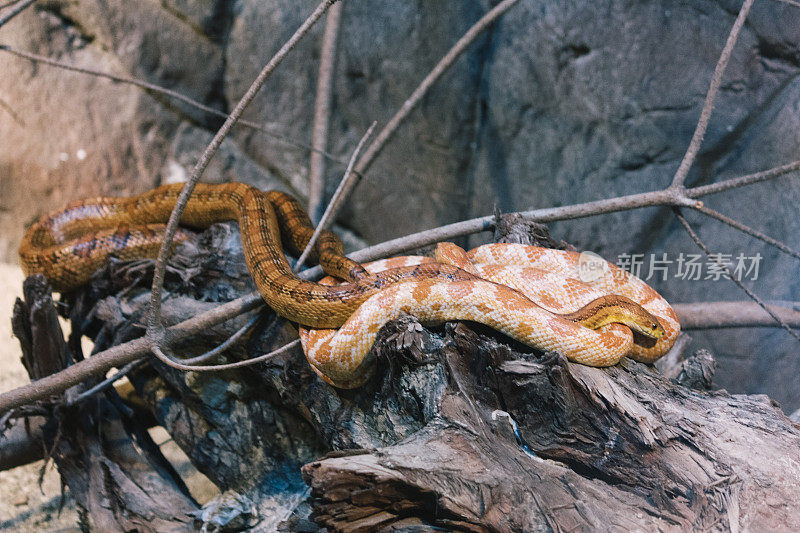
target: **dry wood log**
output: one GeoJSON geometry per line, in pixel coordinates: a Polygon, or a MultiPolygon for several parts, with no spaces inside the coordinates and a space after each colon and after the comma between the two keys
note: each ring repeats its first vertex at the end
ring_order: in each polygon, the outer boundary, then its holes
{"type": "Polygon", "coordinates": [[[45,452],[42,433],[42,427],[46,421],[45,417],[37,416],[8,421],[8,427],[2,429],[0,433],[0,468],[4,470],[31,463],[44,457],[45,452]]]}
{"type": "MultiPolygon", "coordinates": [[[[714,530],[799,530],[800,515],[794,502],[800,493],[800,430],[768,398],[705,391],[714,366],[710,354],[693,354],[683,360],[677,351],[663,374],[656,368],[629,361],[605,370],[572,364],[555,355],[539,353],[482,326],[462,323],[427,329],[408,316],[383,328],[375,345],[380,366],[373,380],[361,389],[339,392],[316,378],[298,349],[256,366],[217,373],[183,373],[155,362],[131,374],[131,381],[149,409],[198,468],[241,506],[242,523],[257,531],[317,531],[427,531],[437,529],[472,531],[603,531],[703,529],[714,530]]],[[[180,321],[209,306],[252,289],[233,225],[212,226],[195,244],[179,249],[166,286],[168,322],[180,321]]],[[[149,295],[148,261],[114,265],[96,277],[91,288],[71,300],[100,350],[140,334],[149,295]]],[[[263,310],[263,320],[245,340],[224,354],[230,361],[262,354],[295,337],[294,329],[263,310]]],[[[218,344],[249,319],[242,317],[175,347],[177,355],[195,356],[218,344]]],[[[101,488],[86,483],[73,465],[65,463],[69,488],[82,495],[101,488]]],[[[97,446],[71,442],[81,454],[98,453],[97,446]]],[[[82,428],[69,426],[65,438],[82,428]]]]}
{"type": "MultiPolygon", "coordinates": [[[[184,483],[153,442],[146,430],[118,398],[113,389],[74,407],[65,407],[58,399],[49,404],[50,417],[41,428],[42,445],[57,465],[63,479],[79,506],[87,510],[96,528],[101,531],[192,531],[193,518],[188,514],[198,508],[184,483]]],[[[17,299],[12,320],[13,332],[21,340],[24,364],[32,380],[57,371],[72,363],[74,358],[63,337],[51,296],[51,289],[42,275],[28,277],[24,284],[24,301],[17,299]]],[[[74,397],[93,384],[89,383],[68,389],[64,398],[74,397]]]]}
{"type": "Polygon", "coordinates": [[[647,366],[629,361],[609,369],[596,369],[570,363],[558,357],[540,358],[512,348],[488,332],[477,334],[470,327],[458,326],[447,332],[442,356],[449,364],[451,386],[445,391],[437,417],[411,438],[368,454],[323,459],[303,467],[306,478],[311,485],[315,520],[336,530],[368,530],[367,525],[391,530],[391,525],[411,520],[430,526],[481,531],[702,529],[794,530],[800,526],[800,517],[791,501],[797,494],[797,455],[800,432],[768,398],[697,392],[664,379],[647,366]]]}

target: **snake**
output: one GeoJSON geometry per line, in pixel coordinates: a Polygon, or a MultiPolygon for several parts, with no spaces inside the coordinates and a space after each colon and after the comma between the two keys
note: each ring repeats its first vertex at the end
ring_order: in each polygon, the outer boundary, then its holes
{"type": "MultiPolygon", "coordinates": [[[[430,279],[400,283],[370,297],[342,327],[335,329],[300,328],[300,338],[312,369],[325,381],[340,388],[356,388],[364,384],[375,370],[375,353],[371,348],[381,327],[404,314],[412,315],[427,326],[450,320],[468,320],[484,324],[525,344],[542,350],[558,352],[574,362],[597,367],[613,366],[626,356],[644,363],[652,363],[669,351],[680,333],[680,325],[676,314],[667,301],[642,280],[609,262],[604,274],[590,282],[581,281],[580,253],[519,244],[486,244],[468,252],[451,243],[438,243],[434,258],[415,256],[397,257],[366,264],[365,269],[372,273],[436,261],[454,264],[476,275],[476,279],[443,283],[430,279]]],[[[336,278],[326,277],[320,283],[335,284],[336,278]]]]}
{"type": "MultiPolygon", "coordinates": [[[[263,191],[243,183],[197,184],[180,217],[181,226],[195,231],[219,222],[235,220],[239,225],[245,259],[259,294],[278,315],[298,324],[302,346],[311,367],[323,380],[339,388],[361,387],[375,371],[375,355],[371,348],[382,326],[406,312],[427,325],[452,320],[477,321],[532,347],[560,353],[572,361],[593,366],[612,366],[625,355],[650,364],[669,350],[681,330],[677,317],[668,302],[642,280],[609,263],[604,275],[590,283],[580,281],[579,253],[517,244],[489,244],[467,251],[451,243],[438,243],[433,257],[403,256],[361,265],[344,255],[342,242],[334,232],[322,230],[309,257],[320,264],[328,277],[315,283],[293,274],[284,249],[297,257],[308,244],[315,230],[301,203],[281,191],[263,191]]],[[[112,256],[122,260],[156,256],[165,237],[165,227],[184,184],[167,184],[136,196],[83,199],[39,218],[26,232],[18,251],[24,274],[42,273],[57,292],[71,292],[87,282],[112,256]]],[[[190,238],[192,233],[180,228],[173,240],[173,246],[190,238]]]]}
{"type": "MultiPolygon", "coordinates": [[[[234,220],[239,224],[245,260],[258,291],[267,304],[279,315],[293,322],[313,327],[332,328],[341,326],[365,299],[387,286],[404,280],[432,278],[447,280],[469,279],[473,276],[452,265],[433,263],[391,269],[370,276],[361,266],[344,255],[342,242],[335,233],[326,230],[321,232],[308,259],[318,262],[327,273],[350,282],[336,286],[328,286],[299,278],[292,271],[283,250],[284,243],[290,252],[299,255],[311,239],[315,229],[301,204],[294,197],[279,191],[263,191],[243,183],[206,184],[198,183],[180,218],[181,225],[194,229],[204,229],[217,222],[234,220]]],[[[70,291],[86,283],[94,272],[113,257],[123,260],[157,256],[164,238],[165,226],[181,192],[183,183],[164,185],[135,197],[100,197],[77,201],[40,218],[24,234],[19,250],[20,263],[25,274],[42,273],[57,292],[70,291]]],[[[190,233],[178,231],[173,242],[180,243],[190,238],[190,233]]]]}

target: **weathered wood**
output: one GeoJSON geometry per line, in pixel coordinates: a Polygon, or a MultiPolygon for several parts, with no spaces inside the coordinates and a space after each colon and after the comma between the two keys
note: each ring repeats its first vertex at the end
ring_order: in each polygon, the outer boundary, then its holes
{"type": "Polygon", "coordinates": [[[705,529],[794,530],[800,526],[800,517],[791,501],[798,495],[797,453],[800,448],[800,432],[767,397],[731,396],[723,392],[698,393],[664,379],[646,366],[630,361],[606,370],[569,363],[559,357],[538,358],[510,348],[492,335],[479,335],[460,325],[445,335],[444,357],[451,362],[451,382],[460,384],[447,389],[436,419],[409,439],[366,455],[325,459],[304,466],[304,475],[313,488],[315,519],[332,529],[363,530],[358,524],[370,516],[384,527],[411,515],[434,527],[508,531],[559,530],[705,529]]]}
{"type": "MultiPolygon", "coordinates": [[[[336,531],[458,530],[469,531],[605,531],[703,529],[714,530],[800,530],[800,515],[794,503],[800,493],[800,431],[768,398],[705,391],[713,372],[713,357],[699,352],[682,358],[683,349],[676,349],[662,370],[629,361],[605,370],[569,363],[557,355],[539,353],[482,326],[462,323],[427,329],[408,316],[383,328],[375,345],[378,367],[374,380],[356,391],[338,391],[319,380],[298,350],[253,367],[218,373],[182,373],[155,362],[130,377],[140,397],[196,466],[225,492],[253,502],[257,516],[247,521],[254,530],[312,531],[321,526],[336,531]]],[[[203,234],[198,245],[180,250],[167,284],[169,321],[178,321],[250,287],[235,229],[219,224],[203,234]]],[[[147,261],[134,266],[117,264],[95,278],[92,298],[84,302],[87,328],[101,349],[140,334],[147,303],[147,261]],[[141,274],[141,281],[124,286],[113,281],[124,272],[141,274]]],[[[262,310],[263,320],[250,336],[224,354],[228,361],[259,355],[294,338],[295,329],[262,310]]],[[[221,342],[249,318],[242,317],[176,347],[179,356],[197,355],[221,342]]],[[[84,481],[72,464],[65,463],[69,487],[85,497],[102,488],[84,481]]],[[[106,453],[104,467],[109,472],[125,458],[106,453]]],[[[81,445],[82,453],[99,453],[95,446],[81,445]]]]}
{"type": "MultiPolygon", "coordinates": [[[[51,413],[49,420],[40,428],[43,445],[57,465],[62,477],[79,505],[88,511],[98,531],[192,531],[192,518],[187,514],[197,508],[184,483],[161,453],[146,431],[112,390],[72,407],[65,407],[59,398],[46,405],[51,413]]],[[[40,274],[27,278],[24,284],[25,301],[18,300],[12,322],[15,335],[21,339],[24,364],[33,380],[58,371],[74,360],[63,337],[47,282],[40,274]]],[[[93,384],[83,384],[65,392],[65,398],[74,397],[93,384]]]]}
{"type": "Polygon", "coordinates": [[[44,417],[36,416],[8,421],[8,427],[1,428],[0,437],[0,470],[5,470],[28,464],[43,458],[45,452],[43,443],[42,428],[46,421],[44,417]]]}

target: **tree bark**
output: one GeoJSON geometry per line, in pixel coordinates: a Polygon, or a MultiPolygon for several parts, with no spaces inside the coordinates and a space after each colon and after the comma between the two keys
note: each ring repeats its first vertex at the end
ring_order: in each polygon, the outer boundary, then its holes
{"type": "MultiPolygon", "coordinates": [[[[98,531],[192,531],[193,518],[189,515],[197,506],[180,477],[160,452],[141,423],[112,390],[73,407],[64,406],[63,400],[74,397],[94,384],[88,383],[69,389],[62,399],[55,399],[45,406],[50,412],[47,422],[39,428],[42,448],[49,450],[46,458],[55,460],[63,480],[81,508],[87,510],[98,531]]],[[[24,364],[32,380],[57,372],[76,360],[63,337],[49,286],[42,275],[34,275],[24,282],[24,301],[17,299],[11,323],[15,334],[21,340],[24,364]]]]}

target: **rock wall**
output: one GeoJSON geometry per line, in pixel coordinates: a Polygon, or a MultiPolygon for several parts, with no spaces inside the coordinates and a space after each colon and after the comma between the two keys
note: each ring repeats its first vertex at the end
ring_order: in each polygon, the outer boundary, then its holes
{"type": "MultiPolygon", "coordinates": [[[[596,1],[554,2],[523,0],[480,38],[434,88],[379,157],[339,221],[370,243],[501,209],[505,211],[567,204],[659,188],[668,184],[692,135],[712,72],[740,3],[732,1],[596,1]]],[[[221,120],[144,90],[36,64],[1,53],[0,62],[0,259],[13,260],[25,223],[70,199],[100,194],[130,194],[185,176],[221,120]]],[[[0,30],[0,42],[75,64],[138,77],[177,91],[224,111],[231,109],[263,65],[317,4],[309,0],[175,0],[131,2],[88,0],[73,1],[41,1],[0,30]]],[[[384,124],[454,41],[494,3],[489,1],[435,2],[345,0],[335,75],[329,151],[345,159],[373,120],[384,124]]],[[[694,186],[798,160],[800,116],[800,9],[775,1],[755,5],[733,54],[699,161],[687,181],[694,186]]],[[[667,209],[654,208],[553,225],[554,235],[616,261],[622,254],[645,254],[645,278],[652,254],[667,254],[667,280],[659,270],[650,282],[675,302],[744,298],[728,280],[686,280],[676,277],[678,256],[699,253],[667,209]]],[[[710,347],[722,360],[718,383],[741,392],[767,392],[791,411],[800,406],[800,391],[789,377],[800,373],[797,344],[780,330],[733,330],[694,334],[698,345],[710,347]]],[[[302,41],[271,78],[245,115],[279,135],[309,144],[322,27],[321,23],[302,41]]],[[[305,196],[308,151],[260,132],[239,127],[225,143],[204,177],[209,181],[236,179],[305,196]]],[[[800,248],[800,179],[791,177],[707,198],[708,205],[800,248]]],[[[746,282],[765,299],[799,300],[798,262],[721,225],[689,214],[697,230],[715,252],[761,258],[757,279],[746,282]]],[[[328,162],[328,189],[335,187],[343,166],[328,162]]]]}

